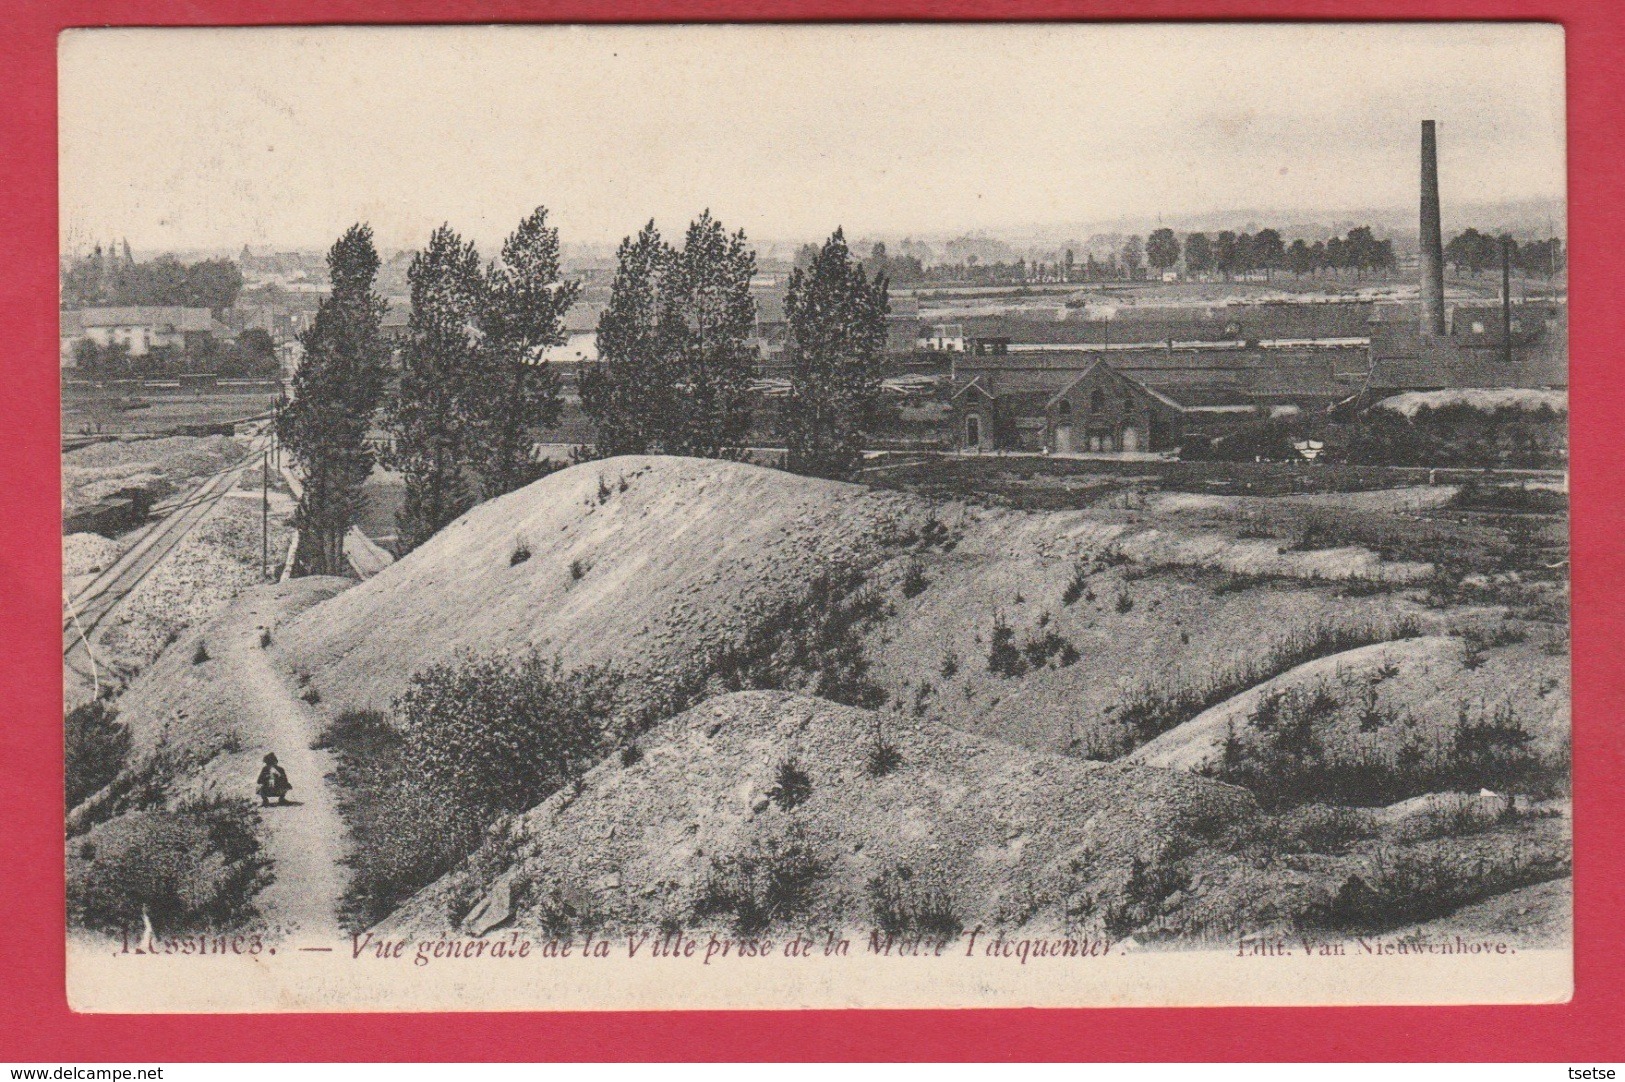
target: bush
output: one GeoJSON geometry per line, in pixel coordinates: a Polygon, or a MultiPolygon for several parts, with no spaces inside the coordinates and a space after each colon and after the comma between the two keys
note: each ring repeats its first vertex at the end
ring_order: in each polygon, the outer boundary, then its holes
{"type": "Polygon", "coordinates": [[[123,768],[130,749],[131,739],[126,727],[117,721],[117,710],[100,698],[69,711],[64,718],[65,788],[66,807],[70,810],[112,782],[123,768]]]}
{"type": "Polygon", "coordinates": [[[787,811],[803,803],[810,797],[812,786],[810,777],[793,757],[779,763],[776,771],[775,784],[767,793],[768,798],[787,811]]]}
{"type": "Polygon", "coordinates": [[[210,660],[210,656],[205,644],[201,639],[197,645],[192,658],[192,665],[199,665],[205,663],[210,660]]]}
{"type": "Polygon", "coordinates": [[[395,706],[408,758],[421,775],[424,787],[448,804],[458,804],[482,815],[510,812],[533,807],[570,779],[579,775],[607,751],[621,680],[606,670],[595,668],[567,673],[557,659],[545,659],[534,653],[522,657],[461,655],[454,662],[436,665],[415,675],[395,706]]]}
{"type": "Polygon", "coordinates": [[[1074,565],[1072,574],[1062,594],[1062,601],[1064,605],[1069,606],[1075,603],[1083,596],[1088,584],[1088,568],[1082,564],[1074,565]]]}
{"type": "Polygon", "coordinates": [[[144,909],[157,933],[165,936],[239,929],[254,916],[252,897],[270,881],[269,862],[261,856],[257,819],[249,800],[203,797],[188,801],[173,810],[139,810],[102,824],[70,844],[67,866],[69,916],[75,926],[114,934],[141,931],[144,909]]]}
{"type": "Polygon", "coordinates": [[[959,660],[956,652],[950,649],[944,655],[940,668],[941,675],[945,679],[951,679],[956,675],[959,669],[959,660]]]}
{"type": "Polygon", "coordinates": [[[789,921],[803,914],[812,902],[818,883],[828,869],[796,823],[787,828],[753,840],[746,852],[723,858],[714,857],[694,904],[694,917],[731,916],[741,934],[755,934],[779,922],[789,921]]]}
{"type": "Polygon", "coordinates": [[[510,556],[510,566],[515,566],[530,559],[532,554],[528,543],[521,539],[516,545],[510,556]]]}
{"type": "Polygon", "coordinates": [[[1014,632],[1005,622],[1001,616],[996,616],[994,626],[990,635],[990,646],[987,663],[989,671],[1006,678],[1020,677],[1026,673],[1028,664],[1021,650],[1016,647],[1014,641],[1014,632]]]}
{"type": "Polygon", "coordinates": [[[878,929],[888,935],[928,935],[946,940],[956,938],[964,927],[948,891],[918,880],[909,867],[900,865],[887,868],[868,881],[867,888],[873,918],[878,929]]]}
{"type": "Polygon", "coordinates": [[[871,777],[877,778],[886,776],[901,766],[903,760],[901,752],[895,743],[886,738],[878,720],[877,720],[872,740],[865,754],[865,772],[871,777]]]}
{"type": "Polygon", "coordinates": [[[888,692],[871,678],[862,632],[890,612],[882,593],[863,583],[858,571],[821,574],[811,582],[803,596],[786,600],[767,613],[749,640],[722,652],[709,666],[724,686],[734,690],[749,688],[805,692],[847,705],[873,709],[885,704],[888,692]]]}
{"type": "Polygon", "coordinates": [[[1376,932],[1442,917],[1466,905],[1531,884],[1547,881],[1568,874],[1571,866],[1567,853],[1548,852],[1491,834],[1485,838],[1488,845],[1511,849],[1488,860],[1481,847],[1477,856],[1451,851],[1461,842],[1454,838],[1409,850],[1392,851],[1379,849],[1374,856],[1369,874],[1349,877],[1331,898],[1307,908],[1298,923],[1310,927],[1358,932],[1376,932]]]}
{"type": "Polygon", "coordinates": [[[573,559],[569,566],[569,571],[572,581],[578,581],[582,579],[589,567],[580,559],[573,559]]]}
{"type": "Polygon", "coordinates": [[[1532,738],[1507,702],[1490,711],[1462,701],[1450,739],[1428,750],[1412,730],[1399,737],[1391,752],[1363,744],[1351,744],[1335,752],[1326,740],[1341,717],[1357,722],[1359,730],[1370,731],[1396,723],[1399,718],[1377,707],[1368,687],[1358,688],[1347,702],[1325,683],[1313,687],[1278,691],[1262,700],[1244,731],[1228,731],[1220,758],[1206,773],[1252,790],[1266,810],[1321,803],[1377,807],[1431,792],[1489,789],[1502,792],[1547,791],[1562,784],[1566,765],[1542,760],[1530,747],[1532,738]]]}
{"type": "Polygon", "coordinates": [[[911,560],[908,564],[902,582],[902,592],[905,598],[914,598],[923,593],[929,584],[919,561],[911,560]]]}
{"type": "Polygon", "coordinates": [[[315,746],[334,750],[338,761],[335,776],[339,806],[354,843],[347,862],[353,870],[339,909],[346,929],[357,932],[382,920],[418,891],[454,870],[482,841],[484,821],[459,803],[448,804],[425,788],[415,764],[409,759],[402,736],[377,712],[357,711],[340,714],[327,727],[315,746]]]}

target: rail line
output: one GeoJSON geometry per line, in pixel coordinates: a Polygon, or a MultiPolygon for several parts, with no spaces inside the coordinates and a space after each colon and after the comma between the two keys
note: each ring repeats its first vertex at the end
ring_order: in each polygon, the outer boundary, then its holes
{"type": "Polygon", "coordinates": [[[245,471],[260,458],[266,441],[262,435],[251,446],[251,450],[236,464],[211,476],[172,506],[166,517],[147,529],[135,545],[72,599],[66,599],[63,626],[64,668],[99,683],[99,673],[88,644],[100,625],[164,558],[170,554],[236,485],[245,471]]]}

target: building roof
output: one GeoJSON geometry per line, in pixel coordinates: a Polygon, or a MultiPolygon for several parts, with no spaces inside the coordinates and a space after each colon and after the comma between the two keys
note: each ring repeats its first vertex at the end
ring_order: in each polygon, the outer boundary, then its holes
{"type": "Polygon", "coordinates": [[[129,306],[87,308],[80,311],[79,316],[83,327],[115,327],[138,326],[159,327],[178,332],[193,332],[210,331],[213,321],[210,309],[178,306],[129,306]]]}

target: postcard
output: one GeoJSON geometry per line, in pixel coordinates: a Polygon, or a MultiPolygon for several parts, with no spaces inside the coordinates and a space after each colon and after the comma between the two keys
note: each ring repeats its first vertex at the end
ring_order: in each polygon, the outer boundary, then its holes
{"type": "Polygon", "coordinates": [[[1573,988],[1564,30],[1538,23],[1009,24],[84,29],[59,38],[64,729],[69,1003],[84,1012],[171,1012],[1556,1003],[1573,988]]]}

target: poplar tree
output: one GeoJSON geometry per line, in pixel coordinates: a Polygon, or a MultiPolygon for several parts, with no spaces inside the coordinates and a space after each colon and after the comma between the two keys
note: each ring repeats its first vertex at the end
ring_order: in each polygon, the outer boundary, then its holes
{"type": "Polygon", "coordinates": [[[656,414],[668,408],[675,397],[669,351],[662,343],[662,325],[665,309],[662,299],[662,283],[673,254],[651,220],[634,238],[623,238],[617,253],[617,268],[609,302],[599,320],[597,331],[598,366],[582,376],[580,386],[583,409],[595,426],[595,452],[601,456],[648,453],[661,437],[656,414]]]}
{"type": "Polygon", "coordinates": [[[463,468],[465,434],[463,415],[477,350],[475,325],[484,299],[485,283],[477,250],[445,224],[434,231],[426,248],[414,254],[408,272],[411,300],[408,341],[402,351],[399,386],[388,412],[388,426],[394,439],[387,463],[403,475],[405,504],[397,519],[400,552],[411,551],[465,511],[475,502],[463,468]]]}
{"type": "Polygon", "coordinates": [[[873,420],[880,401],[881,366],[886,338],[885,318],[889,309],[887,281],[881,272],[868,279],[861,263],[851,258],[842,230],[837,229],[817,254],[809,268],[792,271],[785,303],[788,322],[787,356],[791,367],[790,390],[783,415],[788,448],[786,466],[793,472],[831,478],[848,478],[861,460],[862,436],[873,420]]]}
{"type": "Polygon", "coordinates": [[[756,263],[742,232],[730,234],[707,211],[689,227],[681,250],[664,243],[653,222],[620,246],[611,300],[598,325],[599,367],[582,384],[583,406],[595,428],[595,453],[601,456],[652,452],[733,459],[742,455],[750,432],[749,388],[759,356],[750,341],[755,321],[755,306],[749,287],[756,263]]]}
{"type": "Polygon", "coordinates": [[[537,207],[504,242],[500,260],[491,267],[486,280],[481,323],[483,338],[478,352],[475,378],[469,383],[465,409],[470,463],[479,475],[484,498],[490,499],[528,484],[539,475],[539,469],[530,459],[538,429],[556,425],[562,410],[558,374],[542,359],[546,350],[565,343],[564,316],[579,295],[579,283],[561,281],[558,231],[547,225],[547,208],[537,207]]]}
{"type": "Polygon", "coordinates": [[[310,328],[301,336],[304,356],[293,380],[292,401],[280,413],[277,434],[304,470],[304,489],[294,518],[300,539],[294,558],[295,574],[340,574],[344,573],[343,537],[359,516],[362,486],[373,468],[374,457],[365,440],[384,391],[388,355],[379,332],[386,302],[372,290],[379,263],[369,226],[357,223],[332,246],[327,258],[332,294],[322,302],[310,328]]]}
{"type": "Polygon", "coordinates": [[[739,458],[747,446],[751,422],[749,389],[758,361],[757,349],[749,341],[755,326],[755,303],[749,288],[755,269],[755,253],[747,247],[744,231],[730,234],[706,211],[688,227],[683,248],[670,262],[667,294],[675,319],[662,320],[662,339],[671,339],[667,326],[676,332],[674,365],[679,402],[663,414],[662,442],[666,453],[716,458],[739,458]]]}

